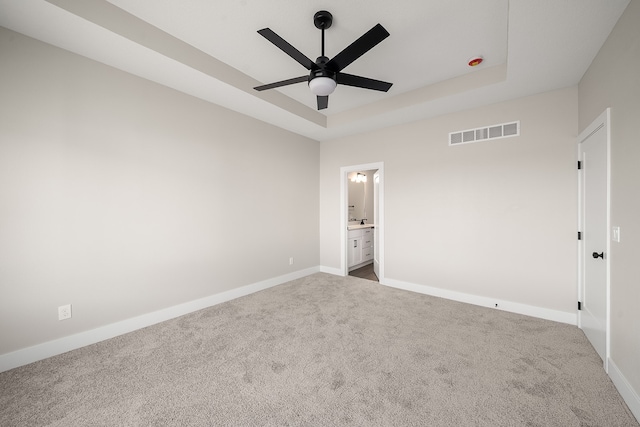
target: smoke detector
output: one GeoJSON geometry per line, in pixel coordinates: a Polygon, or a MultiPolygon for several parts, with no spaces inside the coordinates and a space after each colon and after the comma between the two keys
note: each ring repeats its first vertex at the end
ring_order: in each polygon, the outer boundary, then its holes
{"type": "Polygon", "coordinates": [[[468,62],[468,66],[473,67],[474,67],[481,64],[483,61],[483,57],[481,56],[475,56],[471,58],[470,58],[468,62]]]}

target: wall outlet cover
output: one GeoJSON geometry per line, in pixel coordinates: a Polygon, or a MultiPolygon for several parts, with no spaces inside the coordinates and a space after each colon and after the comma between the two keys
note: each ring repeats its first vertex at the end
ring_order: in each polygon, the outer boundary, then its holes
{"type": "Polygon", "coordinates": [[[71,304],[66,304],[68,305],[59,306],[58,309],[58,316],[59,320],[63,320],[70,319],[72,316],[71,304]]]}

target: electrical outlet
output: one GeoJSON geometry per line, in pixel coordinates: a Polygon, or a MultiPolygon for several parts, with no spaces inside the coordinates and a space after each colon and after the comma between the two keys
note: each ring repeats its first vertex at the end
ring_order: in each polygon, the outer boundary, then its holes
{"type": "Polygon", "coordinates": [[[58,307],[58,316],[59,320],[71,319],[72,315],[71,304],[69,304],[58,307]]]}
{"type": "Polygon", "coordinates": [[[289,259],[289,265],[293,265],[294,263],[294,259],[295,258],[291,257],[289,259]]]}

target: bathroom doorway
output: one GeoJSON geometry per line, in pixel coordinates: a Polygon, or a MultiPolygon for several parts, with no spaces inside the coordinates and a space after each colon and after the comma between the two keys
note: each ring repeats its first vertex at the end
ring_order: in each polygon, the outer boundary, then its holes
{"type": "Polygon", "coordinates": [[[340,221],[341,233],[341,270],[344,276],[351,275],[383,283],[384,277],[384,166],[383,162],[365,164],[342,167],[340,171],[341,183],[341,217],[340,221]]]}

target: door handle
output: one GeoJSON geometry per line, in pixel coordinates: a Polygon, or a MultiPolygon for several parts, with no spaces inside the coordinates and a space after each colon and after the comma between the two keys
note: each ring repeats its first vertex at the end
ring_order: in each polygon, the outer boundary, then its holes
{"type": "Polygon", "coordinates": [[[592,256],[593,256],[594,259],[596,259],[600,257],[600,258],[604,259],[604,252],[598,254],[597,252],[593,252],[592,256]]]}

